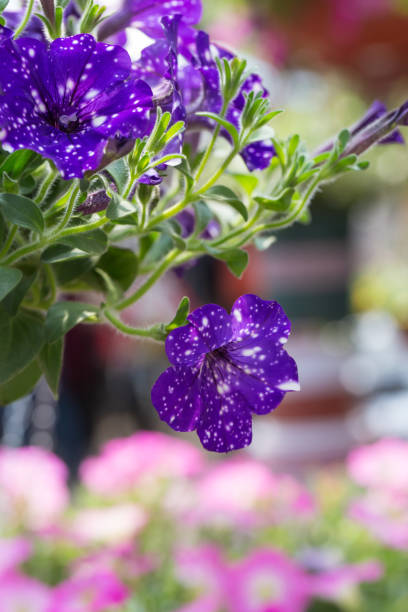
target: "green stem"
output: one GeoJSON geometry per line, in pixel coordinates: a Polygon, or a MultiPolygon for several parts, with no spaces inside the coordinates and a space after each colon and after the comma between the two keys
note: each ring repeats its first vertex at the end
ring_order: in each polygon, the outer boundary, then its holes
{"type": "Polygon", "coordinates": [[[24,30],[32,14],[34,4],[34,0],[29,0],[26,11],[22,20],[14,35],[14,38],[17,38],[24,30]]]}
{"type": "Polygon", "coordinates": [[[237,154],[237,150],[234,148],[225,160],[217,172],[213,176],[213,177],[206,182],[194,195],[196,196],[200,195],[205,192],[213,186],[222,175],[228,167],[234,158],[237,154]]]}
{"type": "Polygon", "coordinates": [[[258,220],[262,214],[262,210],[259,208],[253,217],[243,226],[216,240],[211,243],[211,246],[217,247],[243,234],[252,228],[258,220]]]}
{"type": "Polygon", "coordinates": [[[317,177],[311,184],[300,204],[289,216],[283,218],[278,221],[264,224],[257,226],[251,234],[251,238],[257,233],[264,231],[276,229],[283,229],[289,226],[296,221],[296,220],[303,212],[309,203],[320,181],[320,177],[317,177]]]}
{"type": "Polygon", "coordinates": [[[103,217],[100,219],[92,223],[71,227],[65,229],[61,231],[54,237],[54,242],[58,238],[62,238],[64,237],[94,230],[110,222],[110,219],[103,217]]]}
{"type": "Polygon", "coordinates": [[[67,228],[57,233],[53,233],[50,239],[44,238],[38,241],[21,247],[22,248],[17,249],[7,258],[2,262],[6,265],[12,263],[45,247],[59,240],[58,239],[77,234],[90,231],[98,228],[109,222],[109,219],[103,218],[90,224],[67,228]]]}
{"type": "Polygon", "coordinates": [[[146,232],[150,230],[160,223],[174,216],[183,210],[193,199],[191,195],[190,196],[186,196],[179,202],[175,204],[162,213],[153,218],[147,225],[145,229],[146,232]]]}
{"type": "Polygon", "coordinates": [[[124,323],[109,310],[106,309],[103,311],[105,316],[114,327],[125,334],[130,335],[147,338],[158,340],[152,335],[152,331],[148,329],[144,329],[136,328],[129,326],[124,323]]]}
{"type": "Polygon", "coordinates": [[[18,228],[15,224],[11,228],[6,241],[3,247],[0,252],[0,259],[5,256],[8,252],[13,242],[17,232],[18,228]]]}
{"type": "Polygon", "coordinates": [[[163,261],[145,282],[132,294],[127,298],[123,300],[116,305],[116,310],[122,310],[130,306],[140,299],[156,282],[167,270],[171,265],[176,258],[179,253],[179,250],[174,249],[165,257],[163,261]]]}
{"type": "Polygon", "coordinates": [[[44,180],[39,190],[37,195],[34,200],[36,203],[41,204],[48,194],[48,192],[54,181],[58,173],[57,169],[51,169],[49,173],[44,180]]]}
{"type": "MultiPolygon", "coordinates": [[[[218,122],[212,136],[212,137],[205,153],[202,159],[195,175],[195,182],[197,182],[201,176],[207,164],[216,143],[219,134],[220,132],[221,126],[218,122]]],[[[224,100],[220,115],[224,119],[228,106],[228,101],[224,100]]]]}
{"type": "Polygon", "coordinates": [[[70,220],[74,211],[77,196],[80,190],[79,186],[73,186],[71,193],[70,199],[64,216],[60,224],[56,229],[56,233],[58,234],[66,227],[70,220]]]}
{"type": "Polygon", "coordinates": [[[47,239],[43,239],[38,241],[19,248],[17,249],[6,258],[3,263],[6,265],[13,263],[24,257],[33,253],[47,244],[47,239]]]}
{"type": "Polygon", "coordinates": [[[50,295],[45,304],[45,308],[48,309],[55,301],[57,293],[57,285],[55,275],[51,265],[48,264],[44,266],[47,277],[50,287],[50,295]]]}

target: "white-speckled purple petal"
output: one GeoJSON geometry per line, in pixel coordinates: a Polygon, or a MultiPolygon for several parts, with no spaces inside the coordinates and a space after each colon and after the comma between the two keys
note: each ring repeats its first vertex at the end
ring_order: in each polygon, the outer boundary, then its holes
{"type": "Polygon", "coordinates": [[[259,339],[273,341],[277,346],[281,346],[285,344],[290,334],[291,324],[282,307],[275,301],[262,300],[261,298],[253,294],[247,294],[237,299],[232,308],[231,315],[234,341],[242,341],[249,336],[255,340],[259,339]]]}
{"type": "Polygon", "coordinates": [[[132,14],[132,25],[138,28],[153,38],[159,38],[163,37],[163,31],[160,24],[161,17],[180,15],[184,23],[193,25],[199,22],[201,18],[202,10],[201,0],[126,0],[125,5],[132,14]]]}
{"type": "Polygon", "coordinates": [[[162,420],[172,427],[175,431],[191,431],[196,428],[202,409],[202,402],[200,394],[200,384],[199,371],[197,368],[183,367],[171,367],[166,370],[158,379],[152,388],[151,395],[152,402],[162,420]]]}
{"type": "Polygon", "coordinates": [[[131,60],[126,51],[119,47],[97,42],[91,35],[81,34],[53,41],[49,47],[43,42],[29,38],[23,38],[12,41],[6,40],[0,47],[0,89],[3,93],[0,109],[0,141],[7,150],[29,148],[53,160],[65,179],[82,177],[86,171],[96,169],[100,164],[105,147],[110,140],[129,140],[147,135],[150,130],[150,111],[153,105],[151,88],[145,83],[130,77],[131,60]]]}
{"type": "Polygon", "coordinates": [[[204,448],[208,450],[221,453],[240,449],[249,445],[252,440],[252,419],[251,412],[246,401],[239,392],[232,392],[222,395],[217,390],[217,386],[211,378],[206,378],[202,384],[202,391],[204,410],[197,426],[197,433],[204,448]]]}
{"type": "Polygon", "coordinates": [[[175,365],[180,365],[191,366],[197,364],[204,354],[208,352],[208,347],[199,333],[196,327],[190,323],[184,326],[177,328],[170,332],[166,340],[165,346],[167,355],[170,362],[175,365]]]}
{"type": "Polygon", "coordinates": [[[212,351],[228,343],[232,338],[232,332],[231,317],[223,307],[213,304],[207,304],[193,311],[188,317],[189,322],[193,325],[198,332],[208,351],[212,351]]]}

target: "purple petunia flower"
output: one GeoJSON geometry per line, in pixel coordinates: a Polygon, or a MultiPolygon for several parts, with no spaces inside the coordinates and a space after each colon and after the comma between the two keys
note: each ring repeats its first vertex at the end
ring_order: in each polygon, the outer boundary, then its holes
{"type": "Polygon", "coordinates": [[[171,18],[177,16],[181,19],[182,28],[197,24],[200,20],[202,15],[202,5],[201,0],[124,0],[121,8],[117,11],[103,23],[99,29],[98,34],[99,40],[111,39],[112,36],[130,26],[137,28],[145,34],[154,39],[160,39],[164,37],[164,33],[160,23],[163,17],[171,18]]]}
{"type": "MultiPolygon", "coordinates": [[[[196,48],[198,68],[203,80],[201,95],[201,102],[195,111],[208,111],[219,114],[222,108],[223,101],[220,78],[215,58],[217,57],[229,60],[233,59],[233,54],[217,45],[211,45],[207,32],[199,31],[196,37],[196,48]]],[[[239,131],[242,114],[245,106],[245,96],[252,92],[256,93],[262,92],[263,97],[268,97],[268,91],[264,88],[261,78],[255,74],[251,74],[242,86],[237,96],[230,104],[227,110],[226,117],[239,131]]],[[[262,170],[268,167],[275,154],[275,150],[271,141],[260,140],[252,143],[244,148],[241,152],[242,158],[250,171],[262,170]]],[[[188,76],[183,85],[188,88],[188,76]]],[[[208,124],[208,120],[200,118],[201,122],[208,124]]],[[[223,130],[223,135],[229,139],[229,135],[223,130]]]]}
{"type": "MultiPolygon", "coordinates": [[[[400,131],[397,128],[389,133],[390,128],[393,124],[397,125],[398,122],[394,120],[403,106],[393,111],[387,112],[386,106],[381,102],[376,100],[371,105],[361,119],[349,128],[350,134],[350,140],[342,156],[344,157],[351,154],[361,154],[376,144],[384,145],[389,144],[404,144],[404,139],[400,131]]],[[[316,154],[326,153],[334,147],[334,141],[332,140],[317,150],[316,154]]],[[[404,124],[401,120],[400,124],[404,124]]]]}
{"type": "Polygon", "coordinates": [[[12,30],[6,27],[0,25],[0,46],[10,39],[12,38],[13,34],[12,30]]]}
{"type": "Polygon", "coordinates": [[[131,61],[127,52],[121,47],[99,43],[89,34],[81,34],[53,41],[50,46],[32,38],[22,38],[15,41],[7,40],[0,46],[0,142],[8,151],[24,148],[31,149],[54,161],[64,178],[69,179],[83,176],[86,171],[94,170],[100,166],[107,145],[112,149],[126,149],[126,143],[150,133],[150,111],[152,107],[152,91],[146,83],[131,76],[131,61]]]}
{"type": "MultiPolygon", "coordinates": [[[[162,19],[162,25],[167,37],[163,40],[158,40],[143,50],[141,60],[134,65],[135,74],[149,83],[154,89],[165,80],[172,85],[173,92],[169,100],[174,102],[173,121],[186,120],[187,127],[197,125],[208,129],[213,129],[213,120],[197,116],[196,112],[203,111],[219,114],[223,105],[223,98],[219,73],[215,58],[233,59],[233,54],[216,45],[211,45],[208,35],[202,31],[197,31],[185,26],[178,17],[162,19]],[[179,116],[175,115],[176,108],[179,116]]],[[[265,98],[269,93],[263,86],[261,78],[252,73],[245,82],[235,99],[231,102],[227,110],[226,119],[239,129],[247,95],[251,92],[261,92],[265,98]]],[[[271,141],[260,140],[252,143],[241,150],[241,156],[250,171],[266,169],[275,153],[275,151],[271,141]]],[[[221,130],[222,135],[230,141],[230,137],[226,130],[221,130]]]]}
{"type": "Polygon", "coordinates": [[[252,294],[241,296],[234,304],[230,315],[222,307],[211,304],[197,309],[188,316],[188,324],[171,332],[166,341],[166,352],[173,367],[168,368],[157,380],[151,392],[152,401],[162,420],[178,431],[196,431],[205,449],[219,452],[225,452],[245,447],[250,444],[252,437],[252,414],[267,414],[281,402],[286,392],[299,390],[298,376],[296,364],[283,348],[290,334],[290,322],[279,304],[273,301],[265,301],[252,294]]]}

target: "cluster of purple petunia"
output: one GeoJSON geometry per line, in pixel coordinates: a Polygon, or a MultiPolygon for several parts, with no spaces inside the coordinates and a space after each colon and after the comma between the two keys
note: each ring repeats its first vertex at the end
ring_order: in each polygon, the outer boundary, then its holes
{"type": "MultiPolygon", "coordinates": [[[[90,34],[79,34],[47,43],[46,39],[40,40],[29,24],[26,36],[13,40],[13,31],[0,26],[0,92],[2,99],[0,110],[0,142],[5,150],[13,151],[20,148],[31,149],[52,160],[65,179],[80,178],[88,171],[100,168],[107,148],[111,151],[127,152],[135,139],[147,136],[153,130],[155,105],[172,113],[172,122],[185,121],[188,127],[213,128],[211,120],[199,118],[196,111],[221,112],[223,99],[216,57],[232,59],[233,55],[220,47],[211,45],[207,33],[191,28],[200,20],[202,9],[200,0],[169,0],[161,3],[144,0],[126,0],[121,10],[101,27],[99,38],[117,39],[118,30],[130,25],[138,28],[156,40],[144,50],[140,59],[132,64],[129,54],[120,46],[97,41],[90,34]]],[[[242,151],[243,158],[250,170],[266,168],[274,154],[272,142],[253,143],[242,151]]],[[[267,95],[258,76],[251,75],[227,110],[227,118],[238,127],[245,102],[244,93],[260,91],[267,95]]],[[[180,152],[184,137],[180,135],[168,145],[166,153],[180,152]]],[[[142,181],[156,184],[161,178],[155,170],[142,181]]]]}

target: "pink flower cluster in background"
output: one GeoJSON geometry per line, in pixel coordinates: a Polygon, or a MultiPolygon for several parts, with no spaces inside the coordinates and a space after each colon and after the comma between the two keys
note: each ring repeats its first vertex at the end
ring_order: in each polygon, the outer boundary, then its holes
{"type": "Polygon", "coordinates": [[[344,469],[328,484],[327,471],[307,475],[312,487],[291,475],[275,473],[269,466],[243,453],[233,459],[209,460],[202,451],[189,443],[160,433],[144,432],[106,443],[99,455],[85,460],[80,469],[81,483],[70,500],[66,467],[51,453],[35,448],[1,449],[0,612],[123,612],[127,607],[144,610],[152,597],[163,598],[163,612],[305,612],[316,598],[333,602],[342,610],[357,597],[362,583],[382,581],[390,558],[394,569],[400,550],[408,547],[407,513],[408,490],[406,472],[398,467],[408,458],[408,443],[398,440],[384,440],[352,451],[347,462],[351,483],[344,469]],[[327,495],[327,486],[335,486],[337,494],[327,495]],[[356,493],[356,484],[365,488],[364,494],[356,493]],[[326,479],[326,485],[318,487],[319,478],[326,479]],[[370,540],[367,527],[376,538],[370,540]],[[387,469],[395,472],[387,478],[387,469]]]}
{"type": "Polygon", "coordinates": [[[350,517],[363,525],[376,537],[389,546],[398,549],[404,550],[408,549],[408,442],[398,439],[387,438],[370,445],[360,447],[351,453],[348,459],[348,470],[351,477],[356,483],[366,489],[365,493],[354,501],[350,507],[350,517]]]}

